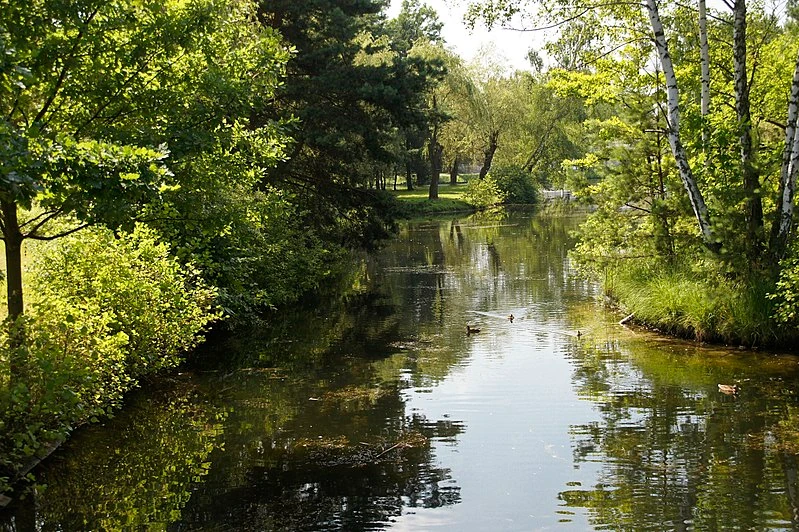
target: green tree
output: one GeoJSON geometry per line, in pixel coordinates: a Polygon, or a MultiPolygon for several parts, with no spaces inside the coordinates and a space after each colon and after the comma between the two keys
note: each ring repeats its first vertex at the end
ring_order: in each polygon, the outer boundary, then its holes
{"type": "Polygon", "coordinates": [[[402,51],[409,41],[405,36],[393,36],[383,17],[384,2],[373,0],[354,2],[339,0],[315,0],[307,2],[281,0],[260,3],[259,18],[264,24],[278,30],[297,51],[288,65],[288,78],[277,94],[275,110],[264,117],[295,116],[298,120],[290,133],[293,140],[288,159],[271,171],[265,182],[296,193],[314,216],[310,221],[334,239],[369,239],[381,223],[380,197],[367,190],[375,163],[391,163],[396,160],[392,149],[398,129],[424,129],[425,117],[423,98],[432,75],[438,68],[402,51]],[[342,220],[365,220],[374,222],[364,236],[362,224],[342,223],[342,220]]]}
{"type": "Polygon", "coordinates": [[[244,37],[253,13],[249,2],[102,2],[79,0],[67,3],[6,1],[0,14],[0,46],[4,50],[0,87],[2,94],[0,201],[3,237],[6,245],[9,317],[13,320],[23,312],[20,248],[24,239],[53,239],[95,222],[115,226],[128,223],[141,214],[142,206],[178,185],[167,169],[167,155],[170,162],[202,150],[227,114],[240,110],[242,102],[235,90],[250,82],[255,90],[276,83],[285,54],[273,36],[264,34],[262,40],[232,41],[227,38],[244,37]],[[255,48],[265,53],[254,78],[238,79],[238,85],[220,82],[237,74],[240,58],[255,48]],[[48,230],[53,219],[74,216],[78,223],[64,230],[48,230]]]}
{"type": "Polygon", "coordinates": [[[434,69],[429,71],[429,79],[422,95],[424,108],[422,119],[403,126],[408,151],[405,155],[406,179],[409,190],[413,187],[411,179],[412,165],[416,166],[418,175],[427,175],[427,170],[420,168],[426,151],[431,179],[429,193],[429,199],[438,199],[438,177],[442,169],[443,149],[439,141],[440,132],[448,117],[441,107],[441,96],[437,89],[451,55],[446,52],[441,32],[443,26],[435,10],[417,0],[403,0],[400,13],[395,18],[388,21],[387,30],[391,39],[392,49],[396,50],[401,61],[410,59],[418,64],[430,65],[434,69]]]}
{"type": "MultiPolygon", "coordinates": [[[[716,13],[716,20],[708,30],[711,38],[710,48],[716,59],[711,77],[715,80],[715,98],[736,111],[730,115],[722,105],[716,105],[711,112],[695,113],[697,98],[684,88],[700,85],[699,67],[702,61],[698,55],[703,37],[695,27],[699,18],[693,10],[661,4],[651,0],[641,7],[624,4],[582,5],[578,8],[562,2],[545,2],[548,21],[553,23],[587,15],[595,21],[624,21],[620,24],[605,24],[604,38],[588,48],[586,56],[595,59],[584,64],[596,65],[601,55],[636,45],[659,62],[664,81],[659,102],[665,121],[664,131],[703,244],[714,253],[729,258],[745,257],[749,263],[756,259],[764,267],[772,266],[784,255],[793,222],[793,193],[796,177],[794,155],[797,148],[795,124],[799,102],[799,75],[795,76],[787,110],[781,110],[786,125],[781,147],[782,157],[780,176],[772,178],[774,163],[773,155],[765,159],[762,154],[773,154],[776,147],[769,140],[775,138],[762,118],[752,111],[751,98],[757,83],[774,84],[777,80],[765,80],[760,76],[762,48],[780,34],[777,17],[764,13],[762,8],[749,9],[743,0],[730,3],[730,13],[716,13]],[[729,165],[709,169],[710,176],[697,164],[699,151],[692,141],[703,128],[694,126],[710,120],[723,131],[732,131],[738,155],[736,159],[726,158],[730,138],[713,147],[729,165]],[[735,179],[720,187],[716,186],[721,175],[728,173],[734,167],[735,179]],[[770,238],[764,226],[769,218],[772,223],[770,238]],[[686,39],[673,38],[677,32],[689,35],[686,39]],[[728,216],[733,210],[741,214],[736,217],[728,216]],[[763,198],[768,192],[771,200],[764,203],[763,198]],[[726,228],[731,223],[736,226],[731,231],[726,228]],[[695,121],[696,113],[705,118],[695,121]],[[759,253],[768,247],[768,254],[759,253]]],[[[473,2],[471,16],[494,22],[510,21],[521,10],[518,2],[473,2]]],[[[785,92],[791,73],[779,80],[785,92]]],[[[799,72],[795,64],[791,72],[799,72]]]]}
{"type": "Polygon", "coordinates": [[[535,177],[538,182],[549,184],[562,184],[565,178],[561,164],[563,160],[579,157],[583,154],[582,122],[587,118],[582,96],[563,91],[559,91],[550,74],[532,75],[526,72],[517,72],[507,80],[514,108],[513,118],[507,122],[503,142],[496,156],[498,164],[518,166],[535,177]]]}

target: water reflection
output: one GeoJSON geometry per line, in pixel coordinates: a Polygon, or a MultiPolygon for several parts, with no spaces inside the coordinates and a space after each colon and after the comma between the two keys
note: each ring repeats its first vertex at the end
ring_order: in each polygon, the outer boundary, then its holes
{"type": "Polygon", "coordinates": [[[81,430],[39,473],[47,488],[6,514],[0,530],[64,529],[407,530],[657,529],[790,529],[798,527],[797,456],[799,452],[799,362],[797,358],[699,347],[621,328],[615,315],[598,306],[595,287],[570,275],[567,252],[578,219],[507,215],[496,218],[468,218],[408,224],[384,250],[355,263],[349,289],[335,298],[322,297],[264,327],[218,342],[198,354],[185,371],[133,396],[126,411],[104,425],[81,430]],[[741,384],[740,395],[720,394],[717,383],[741,384]],[[480,334],[466,335],[466,324],[481,328],[480,334]]]}
{"type": "Polygon", "coordinates": [[[721,529],[795,529],[798,524],[796,453],[799,449],[799,423],[796,391],[799,380],[796,357],[762,355],[701,348],[678,342],[647,341],[647,334],[638,331],[635,338],[598,346],[587,345],[575,353],[574,380],[581,396],[594,402],[601,415],[597,422],[572,426],[575,465],[590,462],[602,464],[595,484],[562,491],[560,497],[570,506],[590,509],[591,522],[598,527],[619,530],[637,530],[644,522],[655,528],[712,530],[721,529]],[[720,393],[716,383],[742,382],[741,393],[735,396],[720,393]]]}
{"type": "Polygon", "coordinates": [[[197,387],[189,380],[181,376],[165,380],[155,387],[133,398],[132,405],[120,415],[101,426],[94,426],[81,431],[46,463],[39,476],[40,485],[6,521],[0,524],[1,530],[117,530],[155,527],[164,528],[180,516],[182,509],[191,496],[191,489],[207,475],[210,467],[209,456],[218,445],[226,413],[224,408],[206,403],[199,398],[197,387]]]}

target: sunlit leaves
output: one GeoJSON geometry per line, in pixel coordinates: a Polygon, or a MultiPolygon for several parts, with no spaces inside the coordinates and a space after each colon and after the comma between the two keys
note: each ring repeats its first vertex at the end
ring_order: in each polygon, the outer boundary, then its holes
{"type": "MultiPolygon", "coordinates": [[[[0,438],[0,473],[12,474],[44,445],[64,438],[72,428],[110,413],[121,404],[123,395],[141,378],[160,369],[174,367],[186,349],[196,345],[201,331],[218,316],[211,309],[215,292],[198,280],[195,272],[170,258],[167,246],[156,242],[154,233],[140,226],[134,233],[116,236],[109,230],[89,230],[54,242],[40,252],[30,281],[34,296],[25,320],[27,344],[16,347],[28,353],[20,374],[11,379],[7,357],[13,352],[6,329],[0,335],[0,421],[5,426],[0,438]]],[[[7,487],[0,478],[0,487],[7,487]]]]}

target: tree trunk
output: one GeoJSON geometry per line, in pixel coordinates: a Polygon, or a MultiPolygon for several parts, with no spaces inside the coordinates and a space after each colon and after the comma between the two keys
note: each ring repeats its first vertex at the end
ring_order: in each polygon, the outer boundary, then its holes
{"type": "Polygon", "coordinates": [[[17,217],[17,208],[16,203],[4,200],[0,202],[3,219],[3,235],[5,246],[7,293],[8,321],[16,321],[23,313],[24,309],[22,281],[21,247],[23,239],[17,217]]]}
{"type": "Polygon", "coordinates": [[[546,146],[549,136],[566,113],[559,113],[557,117],[551,121],[545,133],[540,138],[537,146],[530,154],[522,167],[526,172],[532,172],[538,159],[546,146]]]}
{"type": "Polygon", "coordinates": [[[700,53],[701,75],[701,106],[702,128],[702,145],[705,156],[705,164],[709,161],[708,156],[709,140],[709,131],[707,123],[707,118],[709,114],[710,98],[710,70],[709,49],[707,33],[707,25],[706,0],[698,0],[699,8],[699,21],[700,53]]]}
{"type": "Polygon", "coordinates": [[[772,259],[778,261],[783,257],[787,248],[788,237],[792,227],[793,205],[797,173],[799,166],[799,130],[797,126],[797,119],[799,115],[799,54],[796,60],[795,67],[788,104],[787,122],[785,132],[786,136],[782,162],[776,215],[773,224],[771,233],[770,248],[772,259]]]}
{"type": "Polygon", "coordinates": [[[458,175],[458,169],[460,161],[459,162],[459,157],[456,153],[450,172],[450,185],[457,185],[458,175]]]}
{"type": "Polygon", "coordinates": [[[10,330],[9,342],[10,356],[9,374],[12,383],[20,379],[26,365],[27,361],[22,347],[24,343],[24,330],[19,319],[24,312],[21,247],[23,238],[19,225],[17,215],[17,206],[13,201],[1,200],[0,207],[2,212],[3,236],[5,247],[7,296],[8,315],[6,325],[10,330]]]}
{"type": "Polygon", "coordinates": [[[666,80],[667,96],[667,129],[669,143],[678,168],[681,179],[689,197],[702,237],[703,242],[707,248],[715,252],[720,251],[720,245],[715,241],[711,227],[709,213],[692,171],[687,154],[680,138],[679,90],[677,80],[657,7],[656,0],[646,0],[646,5],[652,27],[654,39],[666,80]]]}
{"type": "Polygon", "coordinates": [[[762,244],[763,215],[759,176],[754,164],[754,159],[751,126],[750,99],[750,89],[748,81],[746,64],[747,56],[746,34],[747,26],[746,18],[747,12],[745,0],[735,0],[734,6],[733,39],[734,86],[742,168],[747,228],[745,248],[750,261],[759,257],[762,244]]]}
{"type": "Polygon", "coordinates": [[[411,164],[410,162],[406,162],[406,180],[407,190],[411,191],[415,189],[414,188],[412,177],[411,164]]]}
{"type": "Polygon", "coordinates": [[[489,171],[496,151],[498,147],[498,143],[499,131],[495,130],[491,132],[489,139],[489,144],[487,148],[484,152],[485,156],[483,164],[480,170],[479,177],[481,180],[485,178],[489,171]]]}
{"type": "Polygon", "coordinates": [[[438,192],[440,175],[442,167],[443,146],[434,139],[430,147],[431,171],[431,177],[428,200],[438,199],[438,192]]]}

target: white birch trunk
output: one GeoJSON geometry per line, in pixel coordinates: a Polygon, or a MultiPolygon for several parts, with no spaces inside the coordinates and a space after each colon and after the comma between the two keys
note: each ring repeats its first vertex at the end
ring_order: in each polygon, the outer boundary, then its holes
{"type": "Polygon", "coordinates": [[[653,31],[654,39],[666,80],[667,98],[667,125],[668,139],[679,170],[680,176],[688,195],[705,245],[711,249],[717,249],[718,245],[713,238],[708,210],[695,179],[684,147],[681,142],[680,131],[679,92],[677,80],[660,18],[657,4],[655,0],[646,0],[646,6],[653,31]]]}
{"type": "Polygon", "coordinates": [[[788,111],[786,129],[785,145],[781,170],[780,192],[775,228],[773,232],[772,249],[781,257],[791,229],[794,206],[794,201],[797,173],[799,169],[799,129],[797,129],[797,120],[799,116],[799,55],[796,61],[788,105],[788,111]]]}
{"type": "Polygon", "coordinates": [[[701,71],[701,103],[702,129],[702,138],[703,146],[707,162],[707,153],[709,142],[709,133],[706,121],[709,113],[710,101],[710,71],[709,48],[707,32],[707,21],[706,0],[698,0],[699,14],[700,59],[701,71]]]}

